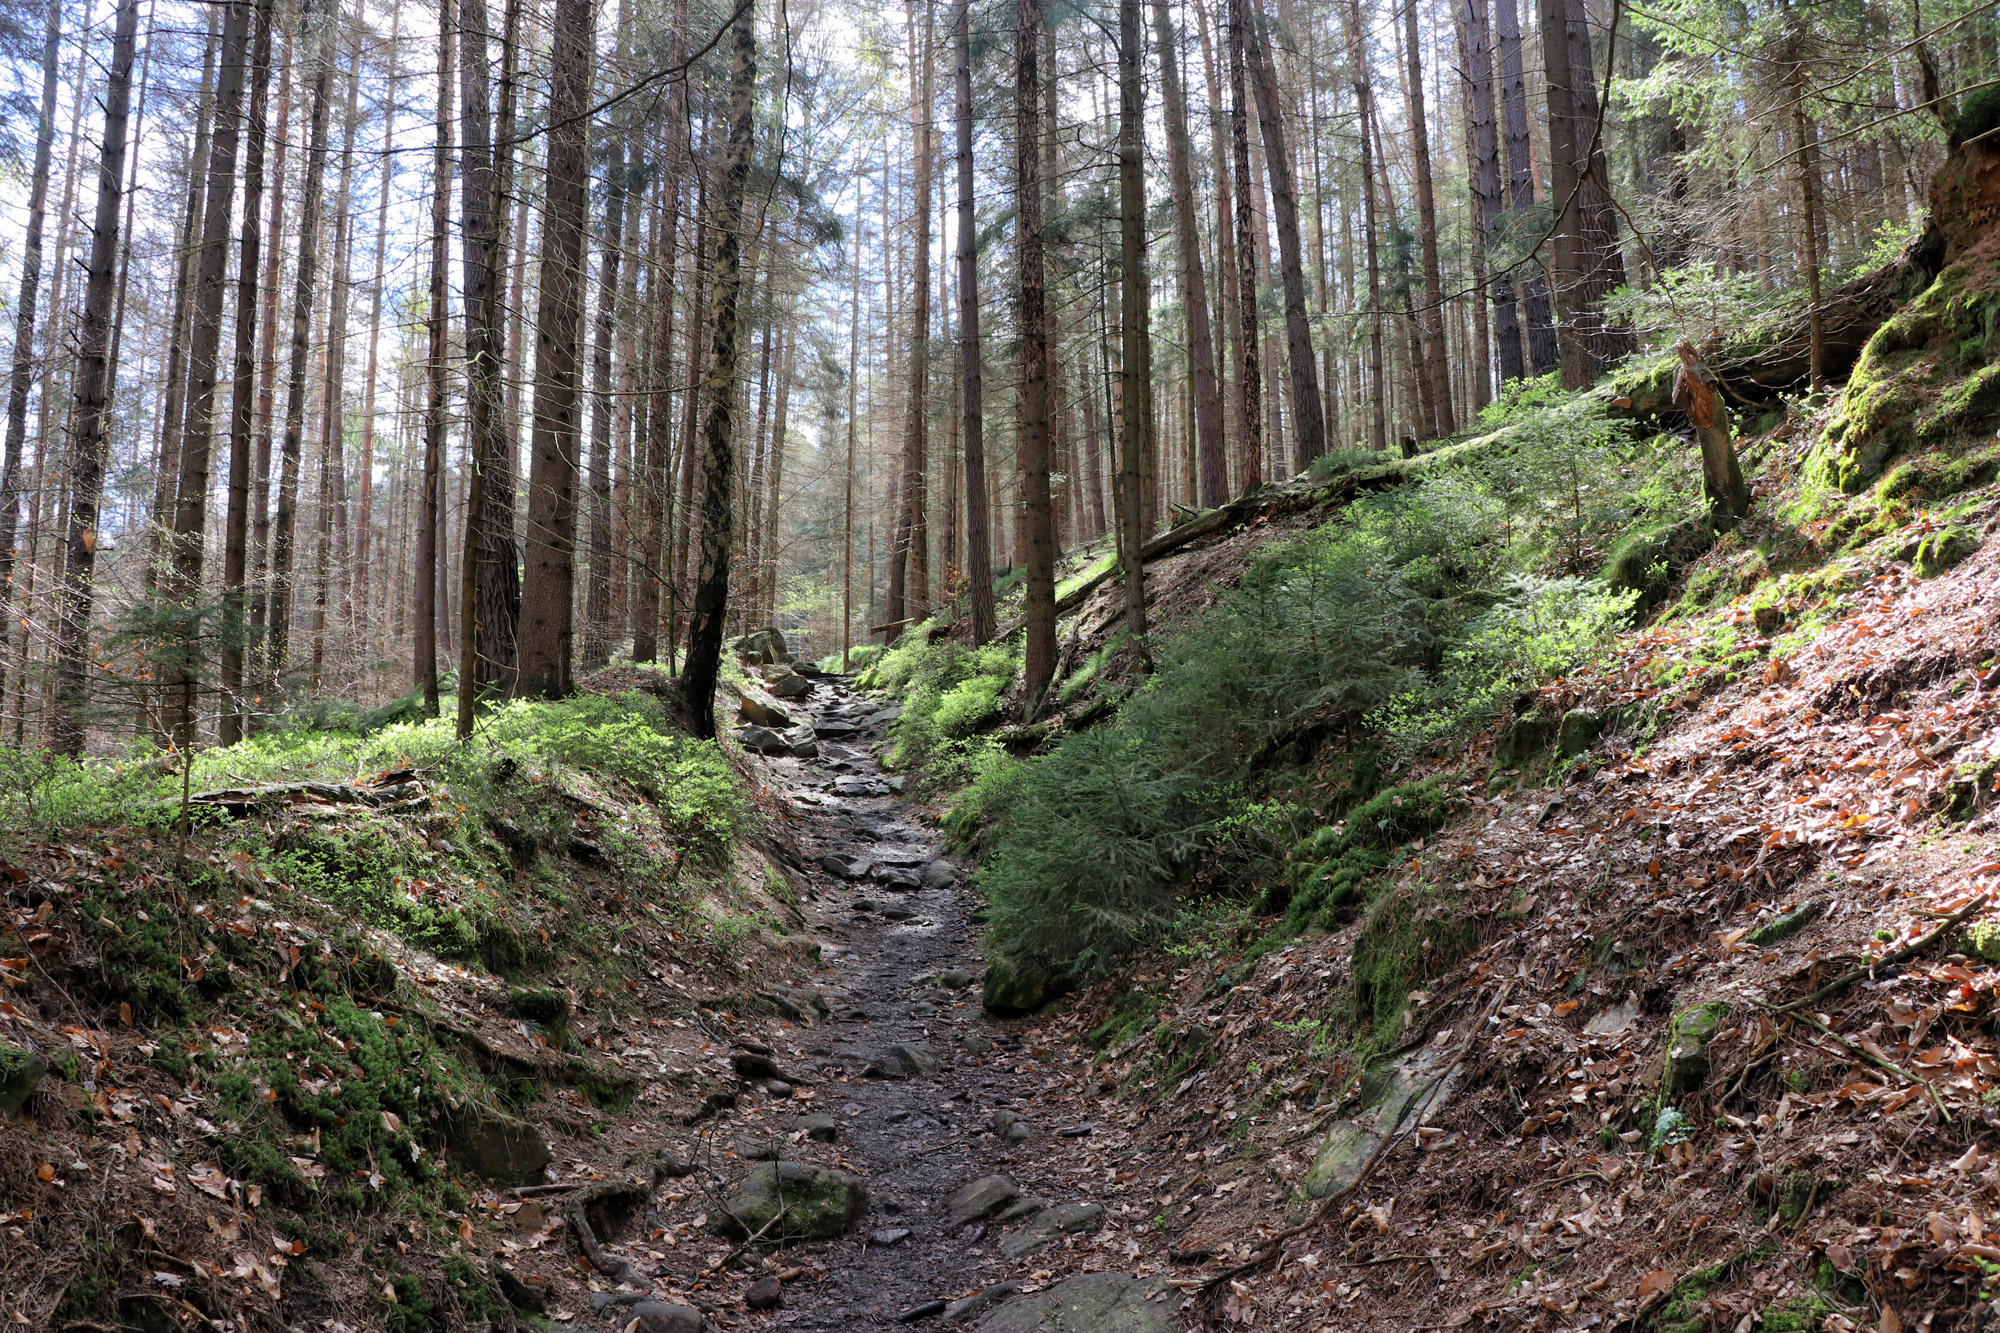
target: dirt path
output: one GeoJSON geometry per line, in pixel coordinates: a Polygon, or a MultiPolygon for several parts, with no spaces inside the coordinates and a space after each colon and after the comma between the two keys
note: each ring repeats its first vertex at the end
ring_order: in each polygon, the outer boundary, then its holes
{"type": "MultiPolygon", "coordinates": [[[[830,1330],[892,1328],[944,1315],[934,1303],[965,1297],[1025,1269],[1068,1271],[1057,1251],[1088,1243],[1102,1225],[1072,1188],[1062,1192],[1085,1140],[1101,1131],[1040,1094],[1053,1083],[1032,1052],[979,1008],[977,926],[967,920],[973,901],[957,884],[963,869],[944,856],[937,834],[903,803],[875,759],[893,710],[850,693],[842,682],[825,677],[805,700],[821,731],[819,758],[768,760],[795,813],[796,850],[813,887],[806,913],[828,963],[819,985],[833,1013],[818,1025],[773,1030],[772,1054],[782,1068],[815,1071],[811,1112],[832,1116],[840,1128],[832,1145],[794,1137],[784,1155],[837,1164],[867,1180],[869,1207],[860,1222],[840,1240],[790,1248],[775,1259],[779,1267],[823,1266],[823,1271],[787,1283],[785,1306],[767,1316],[775,1325],[830,1330]],[[1019,1226],[987,1221],[951,1226],[947,1203],[961,1186],[998,1173],[1012,1178],[1023,1197],[1019,1226]],[[1011,1257],[1001,1247],[1022,1248],[1025,1229],[1054,1227],[1074,1224],[1038,1253],[1011,1257]],[[1029,1135],[1010,1139],[993,1128],[996,1110],[1020,1116],[1029,1135]],[[1071,1158],[1071,1169],[1057,1170],[1056,1157],[1071,1158]]],[[[739,1121],[771,1121],[771,1110],[747,1107],[739,1121]]]]}

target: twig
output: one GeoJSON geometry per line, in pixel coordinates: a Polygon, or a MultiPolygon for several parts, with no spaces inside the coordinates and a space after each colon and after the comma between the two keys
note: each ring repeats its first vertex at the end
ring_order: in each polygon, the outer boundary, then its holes
{"type": "MultiPolygon", "coordinates": [[[[1889,1060],[1871,1053],[1852,1042],[1809,1013],[1798,1012],[1785,1015],[1792,1019],[1804,1022],[1830,1037],[1854,1058],[1879,1069],[1896,1075],[1923,1088],[1933,1101],[1946,1123],[1951,1123],[1952,1118],[1936,1086],[1889,1060]]],[[[1754,1001],[1762,1007],[1778,1012],[1770,1006],[1754,1001]]]]}
{"type": "Polygon", "coordinates": [[[644,1201],[649,1193],[637,1185],[624,1182],[611,1182],[590,1187],[570,1200],[564,1212],[585,1258],[598,1273],[624,1284],[647,1288],[650,1284],[629,1260],[608,1254],[600,1246],[587,1213],[588,1206],[599,1202],[618,1201],[636,1204],[644,1201]]]}
{"type": "Polygon", "coordinates": [[[1775,1013],[1788,1014],[1821,1002],[1851,985],[1856,981],[1886,967],[1897,965],[1925,951],[1952,929],[1988,905],[1992,896],[1990,892],[1981,895],[1955,913],[1932,931],[1906,946],[1869,965],[1854,969],[1812,994],[1778,1006],[1762,1005],[1775,1013]]]}

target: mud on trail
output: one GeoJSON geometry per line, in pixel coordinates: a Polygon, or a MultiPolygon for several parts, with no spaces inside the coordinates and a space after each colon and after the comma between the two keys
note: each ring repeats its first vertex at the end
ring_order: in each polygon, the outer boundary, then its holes
{"type": "MultiPolygon", "coordinates": [[[[815,991],[796,992],[798,1019],[715,1021],[711,1034],[729,1039],[745,1078],[734,1107],[697,1124],[689,1149],[709,1184],[654,1220],[687,1235],[687,1209],[739,1212],[749,1230],[769,1215],[746,1210],[737,1183],[774,1170],[753,1160],[780,1157],[779,1188],[814,1189],[798,1165],[829,1168],[857,1180],[866,1197],[838,1236],[765,1248],[745,1242],[722,1275],[710,1270],[728,1245],[677,1246],[651,1274],[705,1311],[712,1324],[839,1331],[951,1325],[1023,1333],[1035,1329],[1161,1333],[1178,1327],[1179,1284],[1132,1275],[1148,1216],[1110,1198],[1114,1180],[1122,1194],[1136,1114],[1124,1113],[1068,1045],[1043,1044],[1028,1023],[995,1022],[981,1011],[975,903],[935,832],[876,761],[895,708],[855,696],[835,677],[817,677],[802,703],[818,727],[818,755],[753,758],[781,803],[769,831],[802,890],[801,907],[824,964],[815,991]]],[[[622,1329],[642,1295],[600,1281],[590,1303],[622,1329]]]]}

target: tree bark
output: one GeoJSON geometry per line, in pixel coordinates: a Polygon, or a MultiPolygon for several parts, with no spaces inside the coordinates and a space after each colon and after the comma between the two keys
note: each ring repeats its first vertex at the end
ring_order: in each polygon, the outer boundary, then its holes
{"type": "MultiPolygon", "coordinates": [[[[1535,193],[1523,58],[1523,43],[1514,0],[1494,0],[1509,179],[1508,208],[1518,217],[1534,207],[1535,193]]],[[[1539,378],[1559,369],[1559,352],[1546,281],[1538,262],[1531,255],[1521,269],[1522,312],[1525,320],[1527,372],[1539,378]]]]}
{"type": "Polygon", "coordinates": [[[729,587],[734,449],[734,414],[738,374],[738,300],[742,277],[741,251],[744,205],[754,131],[752,100],[755,76],[754,0],[747,0],[735,17],[727,151],[717,206],[711,357],[708,384],[708,413],[704,431],[702,523],[699,566],[682,692],[691,727],[698,737],[711,737],[715,734],[714,705],[729,587]]]}
{"type": "MultiPolygon", "coordinates": [[[[0,629],[13,620],[13,577],[18,554],[21,502],[21,465],[28,399],[33,380],[34,346],[42,261],[42,243],[54,137],[54,120],[60,60],[61,0],[48,0],[43,53],[43,75],[22,258],[21,280],[15,310],[14,343],[8,391],[4,464],[0,466],[0,629]]],[[[0,698],[4,698],[5,655],[0,655],[0,698]]]]}
{"type": "Polygon", "coordinates": [[[247,120],[248,139],[244,168],[244,200],[239,235],[239,267],[229,445],[228,498],[225,518],[221,658],[221,712],[217,739],[224,746],[238,742],[247,732],[247,708],[243,693],[245,652],[244,609],[251,488],[251,443],[257,362],[259,279],[262,270],[260,209],[264,184],[264,158],[268,133],[267,113],[272,51],[273,0],[259,0],[253,62],[255,72],[247,120]]]}
{"type": "Polygon", "coordinates": [[[1235,244],[1238,264],[1239,350],[1239,399],[1241,414],[1241,491],[1248,492],[1263,485],[1263,455],[1256,247],[1253,236],[1260,223],[1254,213],[1245,82],[1244,20],[1242,0],[1229,0],[1227,25],[1228,71],[1235,200],[1235,244]]]}
{"type": "Polygon", "coordinates": [[[1372,85],[1366,50],[1366,29],[1362,23],[1359,0],[1348,0],[1350,60],[1359,128],[1360,156],[1359,162],[1364,219],[1364,245],[1368,295],[1368,361],[1371,447],[1379,454],[1388,448],[1388,384],[1386,376],[1383,321],[1385,312],[1380,267],[1378,213],[1374,165],[1372,160],[1373,124],[1372,85]]]}
{"type": "Polygon", "coordinates": [[[116,15],[105,100],[93,238],[88,261],[73,420],[72,493],[66,539],[66,557],[57,596],[58,641],[54,706],[51,717],[51,745],[58,754],[76,758],[84,750],[84,714],[89,702],[90,637],[98,515],[104,474],[111,310],[114,296],[132,69],[138,17],[138,0],[121,0],[116,15]]]}
{"type": "Polygon", "coordinates": [[[449,236],[453,146],[454,0],[440,0],[428,301],[426,319],[425,410],[423,420],[423,459],[417,536],[418,554],[411,597],[414,623],[414,678],[428,716],[437,717],[441,706],[438,674],[439,574],[443,562],[442,517],[449,383],[449,236]]]}
{"type": "Polygon", "coordinates": [[[1015,45],[1015,115],[1016,221],[1018,254],[1020,362],[1017,393],[1017,466],[1020,476],[1025,577],[1026,642],[1023,663],[1025,712],[1031,720],[1054,676],[1056,645],[1054,570],[1056,557],[1049,472],[1048,367],[1043,240],[1043,184],[1040,178],[1039,51],[1040,16],[1038,0],[1018,0],[1015,45]]]}
{"type": "Polygon", "coordinates": [[[584,633],[579,664],[584,671],[598,670],[608,661],[611,635],[610,609],[612,426],[612,346],[617,326],[617,296],[621,280],[621,247],[628,190],[624,142],[621,136],[612,144],[605,191],[604,220],[592,353],[592,424],[588,474],[587,566],[584,633]]]}
{"type": "MultiPolygon", "coordinates": [[[[1268,31],[1245,34],[1254,40],[1252,71],[1270,185],[1271,208],[1279,239],[1279,268],[1284,302],[1294,445],[1293,472],[1302,470],[1325,453],[1325,420],[1315,355],[1312,347],[1303,268],[1302,245],[1293,159],[1284,129],[1278,84],[1268,31]]],[[[1424,143],[1420,110],[1416,124],[1419,145],[1424,143]]],[[[1233,8],[1244,7],[1250,0],[1231,0],[1233,8]]]]}
{"type": "Polygon", "coordinates": [[[1188,340],[1189,373],[1192,383],[1199,477],[1198,498],[1203,507],[1216,507],[1229,498],[1222,408],[1195,205],[1186,100],[1178,68],[1178,39],[1168,14],[1166,0],[1152,0],[1153,24],[1159,59],[1177,253],[1188,340]]]}
{"type": "MultiPolygon", "coordinates": [[[[1480,222],[1480,244],[1492,259],[1502,256],[1497,223],[1503,210],[1498,138],[1492,80],[1492,54],[1485,0],[1465,0],[1463,28],[1468,85],[1473,175],[1472,185],[1480,222]]],[[[1495,268],[1488,280],[1500,377],[1503,384],[1526,374],[1513,277],[1503,262],[1495,268]]]]}
{"type": "Polygon", "coordinates": [[[1150,316],[1144,260],[1146,209],[1141,125],[1143,106],[1140,0],[1120,0],[1119,75],[1119,168],[1123,418],[1118,506],[1127,634],[1141,664],[1150,662],[1144,577],[1140,551],[1146,534],[1140,462],[1151,450],[1149,400],[1152,392],[1150,358],[1150,316]]]}
{"type": "Polygon", "coordinates": [[[1432,407],[1431,432],[1434,439],[1456,435],[1457,428],[1446,348],[1436,214],[1419,30],[1414,0],[1404,7],[1406,57],[1408,65],[1410,116],[1415,201],[1418,214],[1424,304],[1418,323],[1423,342],[1423,372],[1429,385],[1432,407]]]}
{"type": "Polygon", "coordinates": [[[921,25],[916,18],[916,0],[906,0],[914,48],[910,53],[911,104],[910,113],[914,155],[914,228],[912,278],[913,298],[909,326],[901,498],[891,550],[886,615],[893,636],[902,621],[922,618],[929,603],[928,530],[928,436],[931,191],[931,154],[929,144],[931,101],[930,19],[928,5],[921,25]]]}
{"type": "MultiPolygon", "coordinates": [[[[977,233],[974,190],[973,127],[969,0],[954,0],[954,79],[956,127],[957,209],[956,237],[960,326],[959,330],[966,513],[967,578],[971,610],[971,637],[975,647],[990,641],[996,624],[991,546],[987,518],[989,500],[984,445],[983,370],[978,283],[977,233]]],[[[848,539],[851,544],[851,510],[853,417],[851,353],[850,360],[849,449],[848,483],[849,501],[848,539]]]]}

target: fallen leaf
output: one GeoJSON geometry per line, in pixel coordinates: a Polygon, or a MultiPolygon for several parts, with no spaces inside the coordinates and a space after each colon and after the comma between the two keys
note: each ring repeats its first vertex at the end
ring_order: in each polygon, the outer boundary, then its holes
{"type": "Polygon", "coordinates": [[[1655,1296],[1670,1289],[1676,1281],[1674,1274],[1667,1270],[1654,1270],[1641,1278],[1637,1286],[1636,1297],[1642,1304],[1649,1301],[1655,1296]]]}

